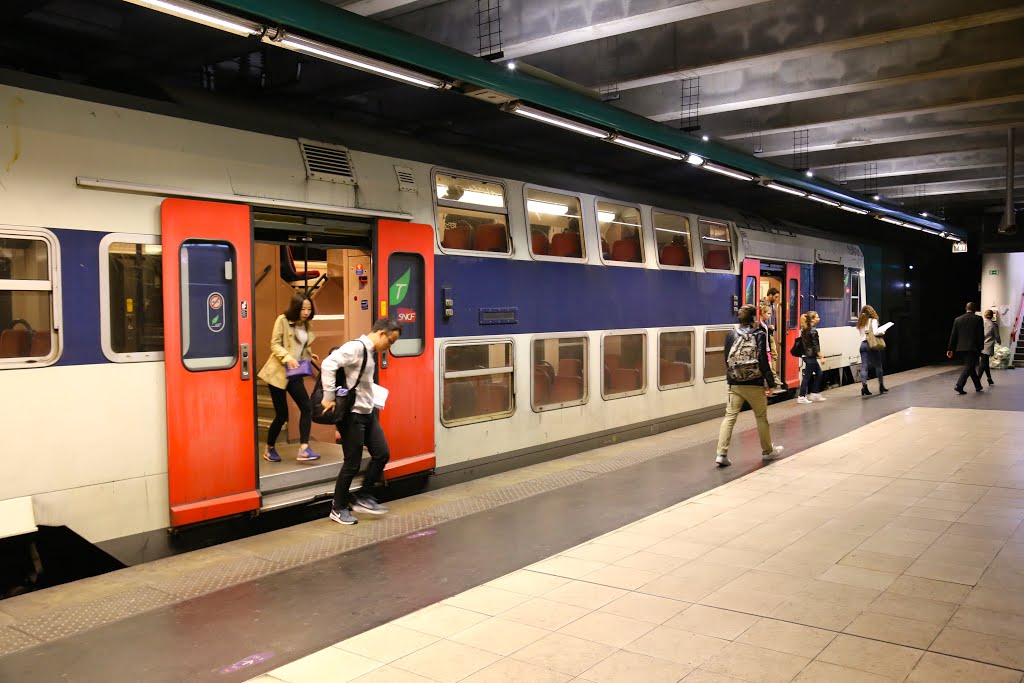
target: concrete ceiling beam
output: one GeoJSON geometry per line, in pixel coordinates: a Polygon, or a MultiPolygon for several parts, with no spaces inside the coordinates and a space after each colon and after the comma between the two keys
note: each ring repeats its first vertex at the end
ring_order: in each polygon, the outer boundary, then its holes
{"type": "MultiPolygon", "coordinates": [[[[875,174],[868,174],[865,163],[836,164],[814,167],[815,173],[833,177],[841,177],[850,182],[866,180],[872,177],[877,179],[930,174],[938,174],[976,170],[981,172],[991,168],[1003,167],[1006,162],[1006,149],[993,149],[991,150],[973,150],[881,160],[875,162],[875,174]]],[[[1018,150],[1017,158],[1024,160],[1024,148],[1018,150]]]]}
{"type": "MultiPolygon", "coordinates": [[[[904,196],[911,197],[931,196],[953,194],[962,194],[1006,190],[1006,177],[1004,175],[995,177],[969,180],[961,180],[919,184],[880,186],[877,191],[880,195],[899,200],[904,196]]],[[[1020,188],[1024,175],[1015,176],[1015,187],[1020,188]]]]}

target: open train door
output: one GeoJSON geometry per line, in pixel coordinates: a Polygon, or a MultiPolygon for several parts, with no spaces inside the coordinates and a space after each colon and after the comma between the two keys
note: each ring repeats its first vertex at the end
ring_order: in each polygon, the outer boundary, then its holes
{"type": "Polygon", "coordinates": [[[255,448],[254,373],[251,366],[252,320],[250,313],[253,285],[251,270],[253,242],[250,208],[242,205],[167,198],[161,208],[163,286],[169,494],[171,525],[179,526],[260,508],[255,448]]]}
{"type": "Polygon", "coordinates": [[[435,466],[434,435],[434,318],[435,314],[434,287],[434,229],[429,225],[380,220],[374,233],[376,317],[390,317],[403,325],[402,335],[390,351],[382,353],[378,364],[378,383],[390,392],[380,418],[391,450],[391,459],[385,470],[385,478],[390,479],[431,470],[435,466]]]}
{"type": "Polygon", "coordinates": [[[798,359],[792,356],[789,352],[796,340],[800,335],[799,321],[802,313],[801,306],[801,264],[787,263],[785,273],[785,337],[785,348],[780,351],[785,359],[784,372],[784,380],[790,388],[797,387],[800,381],[800,365],[798,359]]]}

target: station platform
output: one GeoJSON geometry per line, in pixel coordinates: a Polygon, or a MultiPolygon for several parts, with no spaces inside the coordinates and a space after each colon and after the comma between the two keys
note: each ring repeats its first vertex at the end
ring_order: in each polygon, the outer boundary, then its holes
{"type": "Polygon", "coordinates": [[[0,681],[254,681],[272,683],[459,681],[685,681],[689,683],[856,681],[1023,681],[1024,656],[1024,372],[996,372],[996,386],[960,397],[952,389],[956,371],[948,365],[891,375],[888,394],[861,398],[857,384],[829,391],[826,402],[808,405],[787,401],[769,408],[774,442],[786,446],[783,459],[762,463],[751,413],[741,414],[730,451],[731,468],[714,466],[718,419],[394,501],[389,516],[345,528],[325,519],[0,601],[0,681]]]}

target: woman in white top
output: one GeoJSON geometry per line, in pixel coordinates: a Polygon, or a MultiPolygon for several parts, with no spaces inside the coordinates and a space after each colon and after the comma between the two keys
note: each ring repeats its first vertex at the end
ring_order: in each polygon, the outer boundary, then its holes
{"type": "Polygon", "coordinates": [[[882,351],[870,349],[867,340],[869,330],[874,335],[878,337],[884,336],[884,332],[879,332],[878,315],[871,305],[865,305],[861,310],[858,320],[857,327],[861,340],[860,350],[861,360],[861,366],[862,396],[871,396],[867,385],[869,366],[874,367],[879,384],[879,392],[885,394],[887,390],[884,385],[884,379],[882,363],[882,351]]]}

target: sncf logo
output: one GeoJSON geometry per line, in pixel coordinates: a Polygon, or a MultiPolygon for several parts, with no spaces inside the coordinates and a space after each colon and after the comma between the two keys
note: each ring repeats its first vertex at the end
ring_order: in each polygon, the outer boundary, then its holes
{"type": "Polygon", "coordinates": [[[398,321],[402,323],[411,323],[416,321],[417,315],[415,310],[403,308],[398,308],[398,321]]]}

